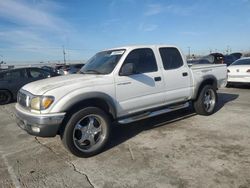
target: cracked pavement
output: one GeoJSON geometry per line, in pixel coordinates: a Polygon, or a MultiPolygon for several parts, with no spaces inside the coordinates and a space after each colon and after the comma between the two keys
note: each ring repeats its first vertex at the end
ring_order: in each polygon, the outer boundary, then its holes
{"type": "Polygon", "coordinates": [[[13,112],[14,104],[0,106],[0,187],[8,188],[17,187],[86,187],[103,187],[107,188],[118,187],[211,187],[236,187],[245,188],[250,187],[250,94],[249,88],[227,88],[220,90],[218,111],[214,115],[206,117],[197,115],[188,109],[164,115],[127,125],[114,126],[111,142],[105,151],[98,155],[90,158],[78,158],[72,155],[63,147],[59,136],[52,138],[42,138],[31,136],[16,126],[13,112]]]}

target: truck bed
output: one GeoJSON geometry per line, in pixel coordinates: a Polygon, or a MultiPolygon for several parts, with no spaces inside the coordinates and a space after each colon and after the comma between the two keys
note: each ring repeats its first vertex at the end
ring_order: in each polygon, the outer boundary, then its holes
{"type": "MultiPolygon", "coordinates": [[[[198,88],[198,86],[205,78],[214,77],[216,78],[217,82],[217,88],[225,87],[227,83],[227,69],[225,64],[196,64],[192,65],[189,65],[190,68],[192,73],[193,73],[193,86],[194,88],[198,88]]],[[[193,92],[196,93],[196,91],[193,92]]]]}

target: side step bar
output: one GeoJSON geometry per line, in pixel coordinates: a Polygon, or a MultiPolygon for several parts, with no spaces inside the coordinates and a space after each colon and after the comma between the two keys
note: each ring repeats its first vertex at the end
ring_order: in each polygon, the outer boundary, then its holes
{"type": "Polygon", "coordinates": [[[186,108],[189,106],[189,102],[186,102],[186,103],[179,105],[173,106],[175,105],[171,106],[167,107],[167,108],[156,111],[148,112],[142,113],[144,114],[137,115],[123,119],[119,120],[118,119],[118,123],[122,124],[126,124],[141,120],[152,117],[160,115],[166,113],[174,111],[181,109],[186,108]]]}

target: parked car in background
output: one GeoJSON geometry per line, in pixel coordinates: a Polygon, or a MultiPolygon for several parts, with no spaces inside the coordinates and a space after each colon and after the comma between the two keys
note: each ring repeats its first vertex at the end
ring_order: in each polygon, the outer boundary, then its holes
{"type": "Polygon", "coordinates": [[[1,69],[0,67],[0,72],[7,70],[5,69],[1,69]]]}
{"type": "Polygon", "coordinates": [[[60,74],[60,69],[64,66],[66,65],[62,64],[56,64],[54,67],[56,73],[60,74]]]}
{"type": "Polygon", "coordinates": [[[243,54],[238,52],[234,53],[230,54],[230,55],[235,57],[236,59],[236,60],[241,58],[243,54]]]}
{"type": "Polygon", "coordinates": [[[192,65],[193,64],[210,64],[212,63],[205,59],[198,59],[196,60],[188,60],[188,62],[187,63],[192,65]]]}
{"type": "Polygon", "coordinates": [[[234,56],[230,55],[225,55],[224,58],[224,63],[228,66],[232,64],[233,62],[237,60],[238,59],[234,56]]]}
{"type": "Polygon", "coordinates": [[[60,68],[59,73],[60,74],[65,75],[70,74],[74,74],[78,72],[84,65],[85,64],[73,64],[69,65],[64,65],[64,66],[60,68]]]}
{"type": "Polygon", "coordinates": [[[250,59],[249,57],[247,58],[242,58],[237,60],[231,64],[228,68],[228,85],[235,83],[241,83],[250,84],[250,59]]]}
{"type": "Polygon", "coordinates": [[[18,91],[21,87],[28,83],[46,78],[53,77],[59,75],[54,72],[53,72],[39,68],[31,67],[27,68],[21,68],[6,70],[4,70],[0,72],[0,105],[10,103],[12,100],[16,100],[18,91]]]}
{"type": "Polygon", "coordinates": [[[243,55],[240,53],[233,53],[229,55],[224,55],[220,53],[211,53],[211,54],[199,58],[194,60],[189,60],[188,63],[191,64],[226,64],[228,66],[241,57],[243,55]]]}
{"type": "Polygon", "coordinates": [[[224,62],[224,55],[220,53],[213,53],[209,54],[209,56],[213,56],[214,57],[214,61],[211,63],[216,64],[223,64],[224,62]]]}
{"type": "Polygon", "coordinates": [[[192,65],[193,64],[214,64],[214,56],[208,55],[206,56],[204,56],[197,59],[189,60],[188,59],[188,64],[192,65]]]}
{"type": "Polygon", "coordinates": [[[224,63],[228,65],[227,66],[231,65],[233,62],[241,58],[242,57],[242,53],[233,53],[229,55],[225,55],[224,58],[224,63]]]}
{"type": "Polygon", "coordinates": [[[42,66],[41,68],[48,71],[57,73],[56,69],[54,67],[48,66],[42,66]]]}

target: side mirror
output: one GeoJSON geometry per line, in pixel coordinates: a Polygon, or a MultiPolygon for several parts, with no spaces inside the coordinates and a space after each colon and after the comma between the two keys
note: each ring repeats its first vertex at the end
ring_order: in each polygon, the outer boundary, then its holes
{"type": "Polygon", "coordinates": [[[120,74],[122,76],[128,76],[133,74],[134,72],[134,64],[132,63],[126,63],[126,64],[122,66],[120,74]]]}

